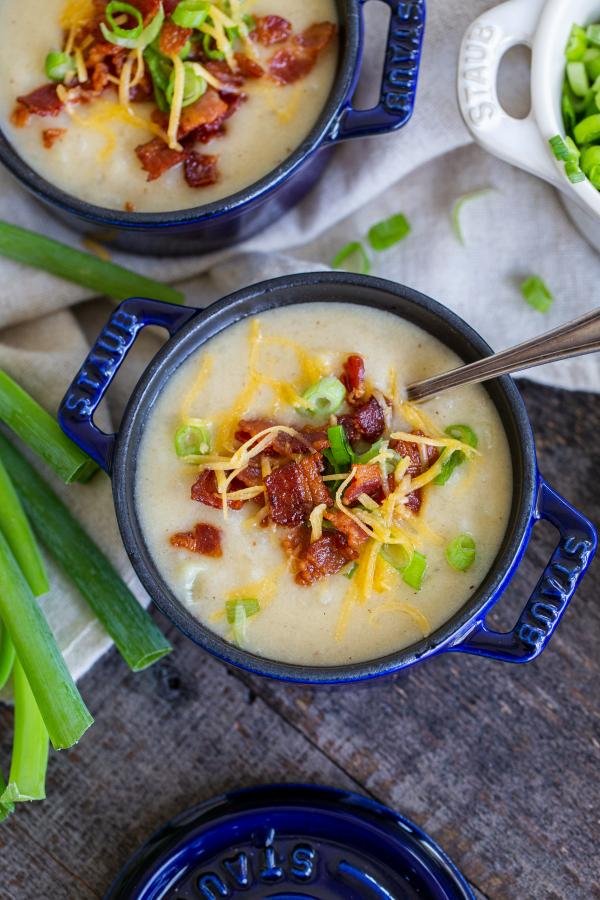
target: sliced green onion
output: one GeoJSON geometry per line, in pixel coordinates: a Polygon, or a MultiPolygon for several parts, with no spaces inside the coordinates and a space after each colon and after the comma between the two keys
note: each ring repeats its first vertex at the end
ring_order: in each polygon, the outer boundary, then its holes
{"type": "Polygon", "coordinates": [[[587,175],[589,180],[596,189],[600,190],[600,164],[592,166],[587,175]]]}
{"type": "Polygon", "coordinates": [[[354,562],[346,571],[342,572],[345,578],[351,580],[354,576],[358,568],[358,563],[354,562]]]}
{"type": "Polygon", "coordinates": [[[117,0],[110,0],[105,9],[105,16],[111,31],[115,36],[126,38],[138,38],[141,34],[143,30],[143,17],[140,11],[135,7],[128,3],[117,0]],[[124,14],[129,17],[135,19],[136,24],[130,28],[124,28],[116,21],[115,15],[124,14]]]}
{"type": "Polygon", "coordinates": [[[237,598],[226,601],[226,616],[229,624],[233,624],[235,620],[236,614],[238,607],[242,607],[246,616],[250,617],[256,614],[260,611],[260,603],[258,599],[254,598],[237,598]]]}
{"type": "Polygon", "coordinates": [[[567,161],[565,164],[565,173],[571,183],[579,183],[585,180],[585,176],[577,163],[573,161],[567,161]]]}
{"type": "Polygon", "coordinates": [[[386,250],[405,238],[411,232],[411,227],[408,221],[404,215],[400,213],[394,215],[371,226],[368,232],[368,240],[372,249],[378,252],[386,250]]]}
{"type": "Polygon", "coordinates": [[[5,686],[12,672],[15,656],[14,646],[6,628],[0,620],[0,690],[5,686]]]}
{"type": "Polygon", "coordinates": [[[8,786],[0,798],[0,802],[10,801],[15,802],[42,800],[46,797],[45,780],[48,757],[48,733],[21,664],[17,658],[14,667],[13,675],[14,717],[14,731],[10,772],[8,786]]]}
{"type": "Polygon", "coordinates": [[[591,89],[597,92],[598,89],[595,84],[596,81],[600,75],[600,50],[588,51],[590,55],[585,57],[584,58],[585,65],[588,76],[591,82],[593,82],[591,89]],[[595,55],[591,55],[592,51],[595,55]]]}
{"type": "Polygon", "coordinates": [[[34,595],[41,596],[49,591],[49,584],[40,552],[32,531],[17,494],[5,468],[0,458],[0,528],[34,595]]]}
{"type": "Polygon", "coordinates": [[[345,428],[341,425],[337,425],[328,428],[327,434],[333,459],[335,465],[340,467],[349,466],[354,458],[354,454],[346,433],[345,428]]]}
{"type": "Polygon", "coordinates": [[[427,565],[427,560],[425,556],[417,551],[414,551],[410,561],[403,571],[402,576],[404,582],[415,590],[420,590],[427,565]]]}
{"type": "Polygon", "coordinates": [[[158,51],[152,44],[144,50],[144,59],[150,72],[152,80],[154,92],[154,98],[157,105],[162,112],[167,112],[169,108],[165,95],[173,67],[172,62],[158,51]]]}
{"type": "Polygon", "coordinates": [[[180,457],[195,456],[200,456],[208,454],[211,449],[211,435],[208,425],[205,421],[198,419],[190,419],[176,430],[174,441],[176,454],[180,457]]]}
{"type": "Polygon", "coordinates": [[[547,312],[550,308],[554,299],[552,294],[542,279],[538,276],[534,276],[529,277],[522,282],[521,287],[521,292],[526,302],[532,307],[540,312],[547,312]]]}
{"type": "Polygon", "coordinates": [[[386,449],[388,445],[387,441],[381,439],[371,445],[369,449],[360,455],[354,457],[354,462],[360,464],[366,464],[372,460],[376,456],[377,456],[382,449],[386,449]]]}
{"type": "MultiPolygon", "coordinates": [[[[39,605],[35,599],[3,535],[0,532],[0,615],[9,633],[53,745],[56,749],[67,748],[77,742],[93,721],[75,685],[39,605]]],[[[52,524],[42,522],[40,526],[51,530],[52,524]]]]}
{"type": "Polygon", "coordinates": [[[68,53],[53,51],[47,54],[45,62],[45,74],[51,80],[57,82],[63,82],[67,75],[71,72],[75,71],[76,67],[73,59],[68,53]]]}
{"type": "Polygon", "coordinates": [[[561,99],[561,109],[565,128],[568,132],[572,132],[577,120],[575,108],[570,89],[565,80],[565,83],[561,99]]]}
{"type": "MultiPolygon", "coordinates": [[[[134,33],[137,29],[128,30],[126,29],[118,29],[124,33],[120,34],[113,30],[111,31],[104,22],[100,22],[100,29],[105,39],[111,43],[129,49],[144,49],[158,37],[163,24],[165,15],[162,2],[153,20],[135,37],[134,33]]],[[[129,6],[129,4],[121,4],[124,6],[129,6]]]]}
{"type": "Polygon", "coordinates": [[[565,55],[568,61],[576,61],[582,59],[584,53],[587,47],[588,40],[585,29],[579,26],[574,24],[571,30],[565,52],[565,55]]]}
{"type": "Polygon", "coordinates": [[[58,424],[35,400],[4,372],[0,369],[0,419],[12,430],[33,450],[50,465],[64,482],[87,481],[98,468],[97,464],[63,433],[58,424]]]}
{"type": "Polygon", "coordinates": [[[452,227],[455,235],[461,244],[465,244],[464,236],[462,230],[460,222],[460,215],[465,204],[474,200],[491,192],[493,188],[487,187],[471,192],[466,193],[458,198],[453,204],[451,212],[451,217],[452,227]]]}
{"type": "Polygon", "coordinates": [[[411,557],[405,547],[399,544],[384,544],[380,550],[380,554],[386,562],[399,572],[403,572],[410,563],[411,557]]]}
{"type": "Polygon", "coordinates": [[[460,534],[448,544],[445,553],[447,561],[452,568],[458,571],[466,571],[474,563],[476,552],[476,547],[475,542],[471,535],[467,534],[460,534]]]}
{"type": "Polygon", "coordinates": [[[204,0],[181,0],[171,15],[173,22],[181,28],[198,29],[203,24],[207,17],[210,9],[210,4],[204,0]]]}
{"type": "Polygon", "coordinates": [[[369,274],[371,270],[371,264],[368,256],[361,242],[354,241],[347,244],[338,251],[331,261],[331,266],[333,269],[359,273],[360,274],[369,274]]]}
{"type": "Polygon", "coordinates": [[[249,32],[253,31],[256,27],[256,19],[250,14],[245,14],[242,16],[242,20],[249,32]]]}
{"type": "Polygon", "coordinates": [[[562,161],[565,161],[569,158],[570,152],[565,140],[558,134],[549,139],[549,143],[555,158],[562,161]]]}
{"type": "Polygon", "coordinates": [[[592,143],[600,138],[600,113],[589,116],[581,120],[573,129],[573,135],[576,142],[580,146],[585,144],[592,143]]]}
{"type": "Polygon", "coordinates": [[[327,416],[335,413],[341,407],[346,395],[346,389],[340,380],[333,376],[327,376],[322,378],[310,387],[303,393],[302,397],[306,405],[301,411],[311,414],[316,414],[327,416]]]}
{"type": "Polygon", "coordinates": [[[69,281],[82,285],[97,294],[109,296],[120,301],[133,296],[142,296],[178,304],[184,303],[184,296],[172,287],[145,277],[122,267],[23,228],[0,221],[0,255],[48,272],[69,281]]]}
{"type": "MultiPolygon", "coordinates": [[[[199,72],[197,64],[193,62],[184,62],[184,90],[182,104],[183,107],[189,106],[197,100],[206,92],[207,84],[205,80],[199,72]]],[[[165,93],[166,99],[170,106],[173,98],[175,79],[175,71],[173,68],[165,93]]]]}
{"type": "Polygon", "coordinates": [[[589,89],[589,80],[585,64],[581,61],[567,63],[566,70],[568,82],[574,94],[579,97],[585,97],[589,89]]]}
{"type": "Polygon", "coordinates": [[[203,33],[203,49],[204,53],[209,59],[219,61],[224,59],[225,57],[224,53],[216,48],[212,36],[207,33],[203,33]]]}
{"type": "MultiPolygon", "coordinates": [[[[65,574],[76,586],[115,643],[119,651],[132,670],[138,671],[147,667],[171,651],[171,646],[148,614],[137,601],[106,557],[37,472],[4,436],[0,433],[0,456],[19,495],[29,519],[39,539],[47,548],[65,574]]],[[[15,642],[17,653],[20,657],[19,647],[15,642]]]]}
{"type": "Polygon", "coordinates": [[[445,429],[445,434],[474,448],[477,448],[478,444],[478,439],[476,434],[470,426],[462,424],[452,424],[445,429]]]}
{"type": "Polygon", "coordinates": [[[587,26],[585,33],[587,40],[591,43],[596,45],[600,47],[600,24],[596,23],[587,26]]]}

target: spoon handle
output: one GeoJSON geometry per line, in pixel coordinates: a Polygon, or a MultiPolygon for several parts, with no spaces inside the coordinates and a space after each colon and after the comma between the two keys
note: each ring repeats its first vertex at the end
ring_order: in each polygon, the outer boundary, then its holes
{"type": "Polygon", "coordinates": [[[407,386],[407,398],[412,401],[422,400],[452,387],[479,382],[501,375],[537,366],[546,363],[594,352],[600,350],[600,307],[574,320],[523,343],[485,358],[450,371],[407,386]]]}

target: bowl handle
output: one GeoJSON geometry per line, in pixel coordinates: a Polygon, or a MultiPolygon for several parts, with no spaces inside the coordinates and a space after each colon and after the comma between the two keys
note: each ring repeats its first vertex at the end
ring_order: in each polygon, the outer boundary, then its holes
{"type": "Polygon", "coordinates": [[[524,119],[517,119],[507,114],[500,104],[497,93],[497,81],[500,62],[507,50],[518,44],[531,45],[538,21],[546,0],[510,0],[485,12],[470,25],[463,38],[459,55],[457,91],[460,109],[465,122],[476,141],[492,154],[551,183],[563,191],[568,183],[552,157],[550,149],[541,135],[532,110],[524,119]]]}
{"type": "Polygon", "coordinates": [[[111,382],[134,343],[139,332],[149,324],[165,328],[172,336],[199,311],[195,308],[183,307],[160,301],[138,298],[132,298],[124,301],[115,309],[99,335],[61,402],[58,412],[58,419],[64,432],[110,474],[116,435],[103,432],[94,424],[93,416],[111,382]]]}
{"type": "Polygon", "coordinates": [[[447,649],[475,654],[509,662],[527,662],[538,656],[546,647],[594,555],[597,543],[597,535],[594,527],[585,516],[575,509],[560,495],[541,478],[533,520],[535,524],[540,518],[549,521],[560,532],[560,540],[516,624],[510,632],[500,633],[487,628],[484,620],[479,621],[469,633],[447,649]]]}
{"type": "MultiPolygon", "coordinates": [[[[411,117],[414,107],[425,22],[425,0],[384,0],[390,8],[391,13],[381,85],[379,102],[370,109],[357,109],[352,106],[352,96],[340,114],[328,136],[328,141],[338,142],[351,138],[390,132],[403,126],[411,117]]],[[[362,43],[363,21],[362,7],[367,0],[360,0],[361,4],[359,25],[362,43]]]]}

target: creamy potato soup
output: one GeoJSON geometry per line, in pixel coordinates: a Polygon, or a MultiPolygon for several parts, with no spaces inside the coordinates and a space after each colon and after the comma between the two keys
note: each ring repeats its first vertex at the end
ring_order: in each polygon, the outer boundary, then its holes
{"type": "Polygon", "coordinates": [[[317,121],[332,87],[337,63],[337,15],[334,0],[155,0],[132,0],[126,3],[101,0],[4,0],[0,5],[0,118],[2,129],[21,157],[47,180],[73,196],[110,209],[146,212],[177,210],[210,203],[243,189],[272,171],[296,149],[317,121]]]}
{"type": "Polygon", "coordinates": [[[236,323],[190,356],[174,375],[152,409],[143,433],[136,476],[136,503],[144,536],[159,571],[175,595],[201,622],[230,641],[263,656],[292,663],[324,666],[368,660],[404,648],[434,631],[463,605],[490,569],[505,534],[511,503],[512,471],[507,439],[494,405],[481,385],[458,388],[419,406],[403,401],[404,385],[460,364],[457,356],[431,335],[390,313],[338,303],[320,303],[279,309],[236,323]]]}

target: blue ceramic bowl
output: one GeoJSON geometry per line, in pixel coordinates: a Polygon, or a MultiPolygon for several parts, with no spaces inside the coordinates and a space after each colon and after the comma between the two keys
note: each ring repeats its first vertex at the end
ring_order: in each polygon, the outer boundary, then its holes
{"type": "Polygon", "coordinates": [[[251,237],[279,218],[302,199],[323,173],[333,145],[348,139],[386,133],[402,127],[410,118],[414,106],[425,19],[425,0],[385,0],[391,11],[379,101],[372,109],[354,109],[352,99],[359,78],[363,49],[363,7],[366,0],[337,0],[340,29],[340,56],[336,79],[327,103],[313,129],[293,154],[265,177],[241,191],[214,203],[174,212],[144,213],[117,211],[99,207],[73,197],[49,183],[24,162],[4,135],[0,131],[0,161],[37,197],[74,228],[98,240],[132,252],[154,255],[183,255],[213,251],[251,237]]]}
{"type": "Polygon", "coordinates": [[[512,379],[505,375],[485,385],[503,422],[511,449],[514,485],[511,518],[500,551],[486,578],[467,602],[448,622],[424,639],[404,649],[375,660],[331,667],[292,665],[263,658],[232,645],[203,625],[176,599],[160,575],[145,544],[136,509],[134,492],[137,451],[148,414],[170,376],[198,347],[236,321],[265,310],[298,303],[343,302],[387,310],[425,329],[469,362],[490,354],[490,347],[463,320],[437,302],[409,288],[380,279],[341,273],[313,273],[273,279],[238,291],[202,311],[144,299],[127,299],[111,316],[61,403],[59,417],[63,430],[112,476],[115,506],[122,537],[134,569],[154,602],[187,636],[220,659],[258,674],[303,683],[332,683],[362,680],[394,672],[441,652],[460,651],[518,663],[534,659],[547,645],[593,556],[596,546],[596,533],[591,523],[548,485],[538,472],[533,436],[525,407],[512,379]],[[512,631],[500,634],[487,628],[485,618],[511,580],[528,543],[534,524],[542,517],[552,523],[560,534],[557,546],[512,631]],[[118,435],[105,434],[94,425],[93,414],[140,330],[148,325],[165,327],[172,336],[144,372],[129,401],[118,435]]]}

